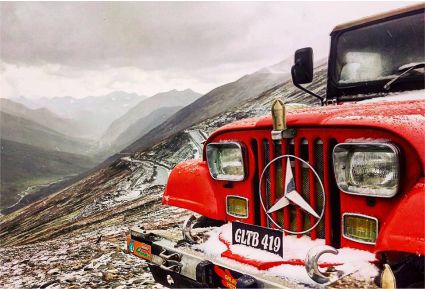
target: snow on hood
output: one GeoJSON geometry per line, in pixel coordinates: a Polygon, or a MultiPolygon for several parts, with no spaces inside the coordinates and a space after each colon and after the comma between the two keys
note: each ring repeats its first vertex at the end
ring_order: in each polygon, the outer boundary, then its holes
{"type": "MultiPolygon", "coordinates": [[[[302,126],[303,125],[323,125],[327,123],[332,124],[332,120],[339,117],[376,117],[380,119],[384,116],[389,117],[397,115],[421,114],[425,107],[425,90],[418,90],[414,91],[400,92],[389,94],[384,97],[377,97],[372,99],[351,103],[345,103],[341,105],[337,105],[306,107],[299,107],[289,110],[287,116],[288,125],[302,126]],[[399,102],[404,102],[401,106],[399,102]]],[[[259,129],[271,127],[272,123],[271,115],[260,117],[242,119],[225,125],[218,129],[209,137],[208,141],[215,135],[224,131],[239,129],[259,129]]]]}
{"type": "MultiPolygon", "coordinates": [[[[425,134],[425,98],[424,94],[425,90],[417,90],[390,94],[385,97],[381,97],[370,100],[353,103],[347,103],[340,105],[331,105],[323,107],[317,107],[303,108],[289,111],[287,115],[287,125],[290,127],[318,127],[323,128],[327,127],[374,128],[378,128],[386,130],[405,139],[414,147],[417,152],[422,152],[425,142],[423,138],[419,138],[416,136],[425,134]]],[[[272,120],[270,115],[265,117],[246,119],[228,124],[218,129],[209,136],[207,142],[212,142],[217,135],[230,131],[237,131],[251,129],[272,129],[272,120]]],[[[425,155],[420,154],[421,161],[425,163],[425,155]]]]}

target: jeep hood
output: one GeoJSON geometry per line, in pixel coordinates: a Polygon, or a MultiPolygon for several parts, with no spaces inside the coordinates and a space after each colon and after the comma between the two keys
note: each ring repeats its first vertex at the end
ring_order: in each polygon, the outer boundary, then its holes
{"type": "MultiPolygon", "coordinates": [[[[423,165],[425,162],[425,143],[424,139],[425,131],[425,97],[424,90],[420,90],[407,93],[399,94],[383,98],[379,98],[368,101],[321,107],[312,107],[304,109],[293,110],[287,112],[287,125],[290,127],[356,127],[370,127],[386,130],[400,136],[408,141],[415,148],[419,155],[423,165]]],[[[216,131],[209,137],[208,142],[217,135],[227,131],[261,129],[272,129],[272,122],[271,115],[267,117],[248,119],[237,121],[222,127],[216,131]]]]}

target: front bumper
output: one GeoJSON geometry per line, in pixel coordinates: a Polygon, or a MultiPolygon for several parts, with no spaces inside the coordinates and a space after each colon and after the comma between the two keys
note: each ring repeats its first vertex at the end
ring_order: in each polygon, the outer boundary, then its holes
{"type": "Polygon", "coordinates": [[[187,246],[183,243],[176,242],[152,232],[146,231],[138,227],[131,228],[131,235],[127,242],[127,247],[128,253],[147,260],[155,281],[165,286],[173,288],[215,288],[219,287],[232,288],[294,288],[300,285],[280,277],[251,272],[247,273],[239,263],[229,264],[217,259],[208,257],[208,260],[204,254],[193,249],[187,246]]]}

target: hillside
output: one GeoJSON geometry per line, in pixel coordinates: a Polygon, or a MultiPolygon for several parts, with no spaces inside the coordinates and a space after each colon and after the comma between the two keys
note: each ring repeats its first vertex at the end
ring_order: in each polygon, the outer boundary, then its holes
{"type": "Polygon", "coordinates": [[[70,119],[78,123],[79,127],[84,128],[80,136],[95,139],[100,137],[111,123],[114,120],[120,117],[135,105],[147,97],[133,93],[128,93],[120,91],[116,91],[106,95],[96,96],[89,96],[81,98],[67,97],[60,97],[48,98],[44,97],[36,99],[28,99],[23,96],[12,100],[21,103],[30,108],[46,108],[61,117],[70,119]]]}
{"type": "Polygon", "coordinates": [[[80,124],[75,121],[70,119],[66,119],[59,116],[45,108],[31,109],[22,104],[13,101],[8,99],[0,98],[0,111],[4,112],[10,115],[13,115],[17,117],[26,119],[48,128],[55,131],[69,136],[78,137],[82,135],[84,131],[84,127],[80,124]]]}
{"type": "Polygon", "coordinates": [[[81,173],[92,167],[96,164],[95,159],[87,156],[92,145],[86,140],[66,135],[40,124],[46,122],[51,127],[68,129],[67,122],[44,109],[29,110],[20,104],[16,104],[6,101],[2,102],[2,110],[0,114],[1,144],[1,168],[0,209],[2,210],[15,204],[23,198],[27,198],[35,192],[45,186],[81,173]],[[14,114],[4,113],[4,109],[14,114]],[[43,113],[47,115],[43,119],[43,113]]]}
{"type": "Polygon", "coordinates": [[[124,151],[129,152],[134,152],[146,149],[163,139],[167,138],[180,131],[186,129],[195,124],[224,112],[235,107],[243,105],[248,101],[256,97],[260,94],[284,82],[289,76],[290,67],[293,60],[291,58],[269,67],[263,68],[252,74],[246,75],[235,81],[221,86],[214,89],[181,110],[172,116],[166,121],[151,131],[142,139],[135,142],[124,151]]]}
{"type": "Polygon", "coordinates": [[[93,161],[85,156],[49,150],[4,139],[1,139],[1,167],[0,171],[1,175],[0,202],[0,210],[12,205],[18,201],[24,194],[19,194],[23,191],[28,188],[27,194],[37,186],[57,181],[65,177],[77,174],[88,169],[94,165],[93,161]]]}
{"type": "MultiPolygon", "coordinates": [[[[137,123],[142,123],[144,118],[158,109],[169,107],[182,107],[191,103],[202,95],[189,89],[181,91],[175,90],[159,93],[140,102],[121,117],[113,121],[100,140],[100,146],[107,150],[111,150],[115,146],[122,147],[123,144],[126,145],[130,144],[136,138],[142,137],[142,135],[135,132],[135,131],[129,128],[132,126],[137,126],[137,123]],[[130,132],[128,139],[126,132],[130,132]]],[[[157,125],[164,119],[158,118],[157,125]]],[[[141,133],[144,130],[140,130],[141,133]]]]}
{"type": "Polygon", "coordinates": [[[38,124],[30,120],[3,112],[0,112],[1,130],[1,138],[8,140],[41,148],[54,151],[82,154],[88,153],[91,145],[86,140],[70,137],[38,124]]]}
{"type": "Polygon", "coordinates": [[[137,140],[143,137],[149,131],[165,121],[172,115],[178,111],[183,107],[181,106],[173,106],[169,107],[163,107],[155,110],[146,116],[139,119],[131,125],[118,136],[113,144],[112,151],[119,151],[125,148],[132,143],[137,140]]]}

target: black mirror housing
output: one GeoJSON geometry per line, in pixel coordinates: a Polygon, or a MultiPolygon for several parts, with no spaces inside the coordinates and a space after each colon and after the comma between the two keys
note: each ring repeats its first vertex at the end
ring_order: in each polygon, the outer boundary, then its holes
{"type": "Polygon", "coordinates": [[[313,78],[313,50],[310,46],[306,48],[299,49],[295,52],[294,63],[291,70],[292,78],[294,84],[304,84],[312,82],[313,78]]]}

